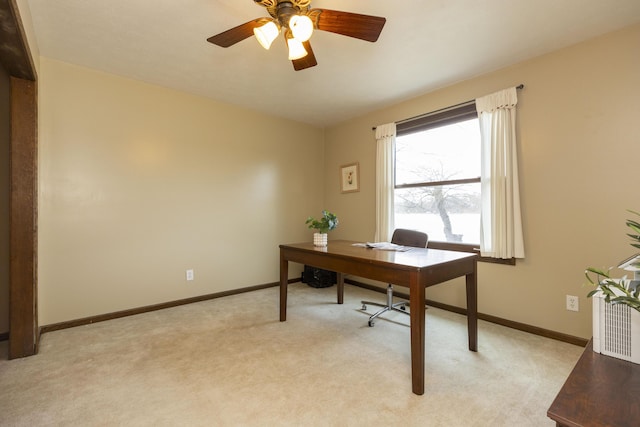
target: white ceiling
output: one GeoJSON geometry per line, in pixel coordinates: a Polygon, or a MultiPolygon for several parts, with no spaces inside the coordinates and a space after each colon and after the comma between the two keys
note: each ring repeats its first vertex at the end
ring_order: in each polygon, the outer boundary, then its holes
{"type": "Polygon", "coordinates": [[[318,66],[294,72],[282,40],[276,40],[268,52],[252,37],[227,49],[205,42],[208,37],[258,17],[267,16],[266,9],[248,0],[28,0],[40,51],[43,56],[199,95],[322,127],[331,125],[468,78],[513,64],[635,23],[640,22],[640,0],[313,0],[312,7],[338,10],[385,17],[387,22],[378,41],[373,43],[316,30],[311,40],[318,66]]]}

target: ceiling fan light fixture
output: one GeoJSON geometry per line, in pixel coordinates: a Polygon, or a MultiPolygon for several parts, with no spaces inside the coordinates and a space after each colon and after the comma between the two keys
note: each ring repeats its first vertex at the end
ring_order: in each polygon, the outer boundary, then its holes
{"type": "Polygon", "coordinates": [[[293,35],[293,37],[301,42],[307,41],[311,38],[314,28],[312,20],[306,15],[292,15],[289,22],[289,27],[293,35]]]}
{"type": "Polygon", "coordinates": [[[308,53],[304,47],[301,41],[300,41],[295,38],[287,38],[287,42],[289,50],[289,55],[288,60],[296,60],[305,57],[308,53]]]}
{"type": "Polygon", "coordinates": [[[250,20],[206,39],[209,42],[223,48],[228,48],[254,35],[259,42],[265,49],[269,49],[278,34],[282,35],[288,45],[289,57],[295,71],[303,70],[318,65],[317,61],[309,40],[316,31],[323,31],[370,42],[376,42],[386,22],[386,18],[376,16],[319,8],[311,8],[312,0],[254,0],[254,3],[265,8],[269,16],[250,20]]]}
{"type": "Polygon", "coordinates": [[[259,43],[268,51],[272,43],[278,36],[280,32],[279,28],[272,19],[265,24],[259,27],[253,29],[254,34],[259,43]]]}

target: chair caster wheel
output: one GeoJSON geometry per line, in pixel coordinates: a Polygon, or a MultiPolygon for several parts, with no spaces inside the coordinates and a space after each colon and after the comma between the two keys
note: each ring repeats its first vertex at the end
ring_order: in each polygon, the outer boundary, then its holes
{"type": "Polygon", "coordinates": [[[404,305],[400,307],[402,309],[400,310],[406,311],[406,305],[405,307],[404,305]]]}
{"type": "Polygon", "coordinates": [[[363,304],[361,310],[365,311],[367,309],[366,305],[363,304]]]}
{"type": "Polygon", "coordinates": [[[373,327],[374,326],[374,322],[370,320],[369,322],[368,320],[368,325],[369,327],[373,327]]]}

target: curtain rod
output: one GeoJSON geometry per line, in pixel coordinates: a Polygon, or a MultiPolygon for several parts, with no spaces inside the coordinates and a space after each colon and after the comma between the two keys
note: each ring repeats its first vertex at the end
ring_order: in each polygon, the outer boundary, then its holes
{"type": "MultiPolygon", "coordinates": [[[[396,124],[405,122],[417,119],[423,117],[441,112],[455,108],[460,107],[476,101],[474,99],[451,106],[447,107],[437,110],[424,114],[405,119],[397,121],[396,124]]],[[[521,85],[516,86],[516,89],[520,90],[524,88],[524,84],[519,84],[521,85]]],[[[375,131],[378,127],[372,127],[372,130],[375,131]]]]}

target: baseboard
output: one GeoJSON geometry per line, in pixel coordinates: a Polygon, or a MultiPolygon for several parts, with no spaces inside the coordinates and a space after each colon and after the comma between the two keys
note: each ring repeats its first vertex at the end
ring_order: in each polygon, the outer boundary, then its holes
{"type": "MultiPolygon", "coordinates": [[[[243,293],[250,292],[271,287],[279,286],[279,282],[270,283],[226,291],[173,301],[115,312],[62,322],[43,326],[39,328],[40,335],[46,333],[69,328],[91,324],[115,319],[179,306],[243,293]]],[[[299,278],[294,279],[290,279],[288,283],[299,282],[299,278]]]]}
{"type": "MultiPolygon", "coordinates": [[[[168,302],[105,314],[62,322],[43,326],[39,328],[39,335],[49,332],[125,317],[208,300],[254,291],[271,287],[279,286],[279,281],[266,284],[237,289],[168,302]]],[[[477,313],[479,319],[532,334],[580,346],[586,347],[588,340],[581,338],[517,322],[481,313],[477,313]]],[[[426,299],[426,305],[460,314],[466,315],[466,309],[426,299]]],[[[345,278],[345,283],[384,294],[386,289],[345,278]]],[[[0,341],[8,340],[9,332],[0,334],[0,341]]],[[[397,296],[409,300],[409,295],[403,293],[395,292],[397,296]]],[[[289,279],[289,283],[300,282],[300,278],[289,279]]]]}
{"type": "MultiPolygon", "coordinates": [[[[582,338],[561,333],[513,321],[482,313],[478,313],[478,319],[536,335],[564,342],[583,347],[586,347],[588,340],[582,338]]],[[[429,306],[464,315],[466,315],[466,309],[426,299],[425,302],[429,306]]],[[[349,279],[345,279],[345,283],[381,293],[386,293],[386,289],[349,279]]],[[[409,295],[404,293],[394,292],[394,295],[404,299],[409,299],[409,295]]]]}
{"type": "Polygon", "coordinates": [[[7,341],[9,338],[9,332],[2,332],[4,333],[0,333],[0,341],[7,341]]]}

